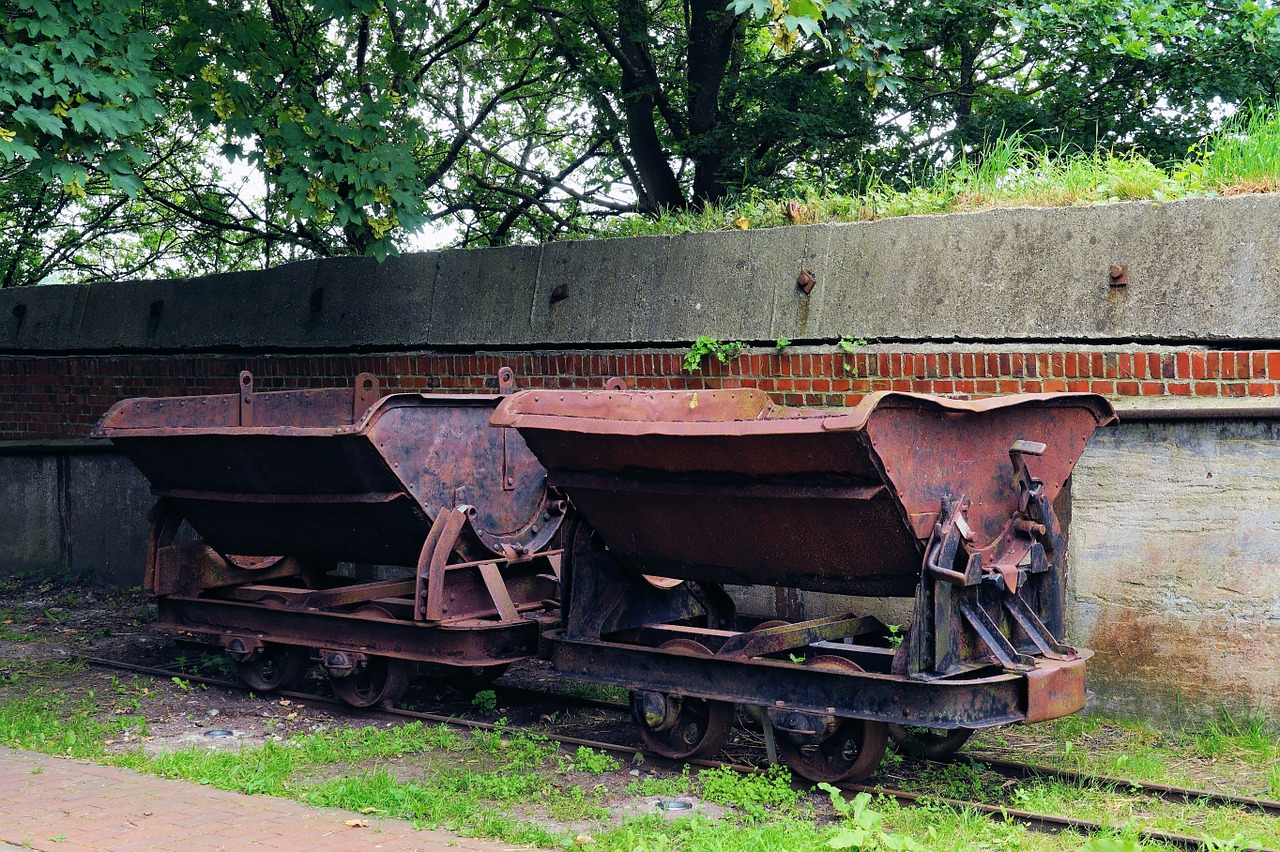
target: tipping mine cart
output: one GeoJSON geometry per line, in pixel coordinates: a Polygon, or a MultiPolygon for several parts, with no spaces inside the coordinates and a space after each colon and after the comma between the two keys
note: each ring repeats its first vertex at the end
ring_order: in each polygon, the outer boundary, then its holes
{"type": "Polygon", "coordinates": [[[434,663],[465,677],[498,674],[507,663],[536,654],[541,624],[558,618],[558,531],[566,504],[546,489],[545,472],[517,434],[487,425],[497,401],[513,390],[513,375],[506,367],[498,374],[500,394],[380,394],[376,377],[361,373],[351,388],[256,392],[251,374],[242,372],[237,394],[131,399],[116,404],[96,425],[93,436],[110,439],[146,476],[159,500],[153,511],[145,584],[158,600],[162,619],[169,627],[215,638],[238,663],[245,681],[262,691],[296,682],[315,653],[339,696],[358,707],[396,699],[419,663],[434,663]],[[395,579],[361,582],[339,572],[340,562],[406,568],[395,579]]]}
{"type": "Polygon", "coordinates": [[[674,758],[706,754],[722,747],[737,703],[752,712],[768,742],[796,772],[817,781],[866,776],[879,764],[889,732],[936,755],[957,748],[975,727],[1059,717],[1083,707],[1086,651],[1064,644],[1065,547],[1053,503],[1096,426],[1115,420],[1106,400],[1090,394],[1043,394],[965,401],[894,392],[871,394],[852,410],[807,410],[776,406],[763,391],[740,389],[703,391],[523,391],[502,401],[491,423],[516,428],[581,516],[565,539],[563,626],[549,634],[552,661],[573,676],[628,687],[642,736],[651,748],[674,758]],[[770,622],[742,632],[723,584],[755,584],[849,595],[914,597],[914,618],[904,637],[870,616],[851,615],[792,623],[770,622]]]}

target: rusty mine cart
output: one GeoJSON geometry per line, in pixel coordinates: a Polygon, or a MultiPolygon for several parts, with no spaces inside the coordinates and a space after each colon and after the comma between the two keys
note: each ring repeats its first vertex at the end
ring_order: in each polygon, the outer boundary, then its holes
{"type": "Polygon", "coordinates": [[[656,752],[677,759],[716,753],[727,740],[737,705],[764,731],[766,746],[801,776],[820,781],[863,778],[879,765],[890,733],[931,755],[953,751],[977,727],[1057,718],[1085,705],[1085,662],[1092,652],[1064,645],[1065,568],[1063,538],[1053,504],[1096,426],[1115,420],[1105,399],[1087,394],[1026,395],[966,402],[895,392],[872,394],[853,410],[804,410],[777,406],[762,391],[522,391],[503,400],[492,424],[517,429],[578,513],[566,531],[562,623],[547,635],[552,663],[571,677],[627,688],[643,741],[656,752]],[[725,584],[761,585],[865,597],[913,597],[913,619],[904,641],[875,618],[857,613],[740,630],[725,584]]]}
{"type": "Polygon", "coordinates": [[[241,373],[237,394],[123,400],[107,412],[92,435],[110,439],[146,476],[159,500],[154,509],[144,585],[156,596],[163,624],[221,644],[237,663],[243,679],[258,691],[287,687],[302,678],[312,656],[317,657],[338,696],[356,707],[392,701],[402,693],[419,663],[466,678],[493,677],[510,662],[536,655],[542,626],[558,617],[559,528],[566,506],[547,491],[544,471],[517,433],[487,425],[497,401],[514,388],[510,369],[499,372],[499,394],[380,393],[375,377],[362,373],[351,388],[256,392],[249,372],[241,373]],[[391,579],[361,582],[338,571],[341,562],[390,567],[391,579]]]}

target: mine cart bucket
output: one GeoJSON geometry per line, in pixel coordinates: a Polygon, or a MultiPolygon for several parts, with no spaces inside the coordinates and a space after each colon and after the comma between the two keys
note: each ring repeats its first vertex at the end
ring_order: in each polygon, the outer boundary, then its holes
{"type": "Polygon", "coordinates": [[[922,558],[946,501],[967,501],[958,523],[967,524],[968,544],[979,551],[992,547],[1006,532],[1022,498],[1014,483],[1016,471],[1030,469],[1051,504],[1096,426],[1115,419],[1110,404],[1089,394],[1046,394],[963,401],[903,393],[876,393],[851,410],[806,410],[775,406],[761,390],[738,389],[705,391],[525,391],[510,396],[496,410],[492,424],[515,427],[609,548],[645,573],[706,582],[771,585],[855,595],[914,595],[921,572],[922,558]]]}
{"type": "MultiPolygon", "coordinates": [[[[458,534],[459,557],[474,560],[531,553],[544,547],[559,526],[558,507],[548,496],[543,469],[514,432],[489,428],[487,421],[502,395],[396,393],[380,397],[375,377],[363,373],[352,388],[256,392],[249,373],[241,373],[239,393],[171,398],[134,398],[116,404],[93,429],[93,437],[110,438],[211,548],[244,567],[252,558],[283,554],[301,558],[408,566],[417,565],[435,520],[465,506],[466,535],[458,534]]],[[[504,389],[510,390],[510,372],[499,375],[504,389]]]]}

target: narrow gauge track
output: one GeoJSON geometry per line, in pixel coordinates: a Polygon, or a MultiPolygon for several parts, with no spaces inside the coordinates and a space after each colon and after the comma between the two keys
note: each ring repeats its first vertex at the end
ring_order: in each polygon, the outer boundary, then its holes
{"type": "MultiPolygon", "coordinates": [[[[1001,760],[966,757],[959,758],[1017,779],[1034,776],[1056,778],[1070,783],[1112,786],[1170,801],[1204,801],[1215,805],[1253,810],[1280,817],[1280,801],[1269,800],[1076,772],[1001,760]]],[[[905,805],[938,804],[980,812],[1000,819],[1013,820],[1039,831],[1056,833],[1071,829],[1087,833],[1115,830],[1107,824],[1060,815],[1032,812],[973,801],[947,798],[878,786],[844,783],[834,785],[853,796],[860,792],[888,796],[905,805]]],[[[271,694],[326,704],[352,718],[413,719],[481,730],[494,730],[498,725],[433,713],[397,708],[355,709],[338,699],[314,693],[281,690],[271,694]]],[[[726,767],[745,774],[761,772],[759,767],[709,760],[665,761],[635,747],[537,731],[538,735],[565,745],[583,746],[626,755],[643,754],[647,759],[675,765],[684,763],[711,768],[726,767]]],[[[133,664],[82,655],[68,655],[89,665],[167,678],[174,677],[223,688],[244,690],[243,683],[170,669],[133,664]]],[[[1144,839],[1191,850],[1218,848],[1210,839],[1143,828],[1136,833],[1144,839]]],[[[502,692],[565,700],[576,704],[626,712],[626,707],[620,703],[516,687],[503,687],[502,692]]],[[[1258,852],[1280,852],[1266,847],[1247,847],[1258,852]]],[[[524,730],[505,725],[504,730],[524,730]]]]}

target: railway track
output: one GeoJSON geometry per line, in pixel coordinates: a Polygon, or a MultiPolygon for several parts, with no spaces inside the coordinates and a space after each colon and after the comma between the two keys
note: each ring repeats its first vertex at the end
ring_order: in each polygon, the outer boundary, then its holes
{"type": "MultiPolygon", "coordinates": [[[[1280,801],[1140,781],[1135,779],[1090,774],[1056,768],[967,755],[956,758],[1015,779],[1036,777],[1054,779],[1073,785],[1108,787],[1167,801],[1201,802],[1259,812],[1271,816],[1280,816],[1280,801]]],[[[892,798],[905,805],[942,804],[960,809],[969,809],[1003,820],[1012,820],[1039,831],[1056,832],[1075,830],[1088,834],[1115,830],[1116,826],[1067,816],[1034,812],[981,802],[937,796],[881,786],[843,783],[834,785],[850,796],[862,792],[892,798]]],[[[273,694],[325,704],[347,717],[358,719],[408,719],[440,723],[475,730],[494,730],[498,725],[429,712],[401,708],[355,709],[334,698],[310,692],[282,691],[273,694]]],[[[633,746],[539,731],[538,735],[563,745],[582,746],[629,756],[642,754],[647,760],[675,764],[687,763],[702,767],[726,767],[745,774],[761,772],[760,767],[710,760],[666,761],[633,746]]],[[[139,665],[86,656],[71,655],[89,665],[165,678],[180,677],[189,681],[230,689],[245,689],[240,682],[173,669],[139,665]]],[[[626,713],[625,704],[553,692],[507,686],[498,688],[505,695],[534,697],[626,713]]],[[[1221,844],[1206,838],[1142,828],[1136,832],[1142,839],[1190,850],[1221,849],[1221,844]]],[[[1261,852],[1280,852],[1268,847],[1246,847],[1261,852]]],[[[518,727],[504,726],[504,730],[521,731],[518,727]]]]}

